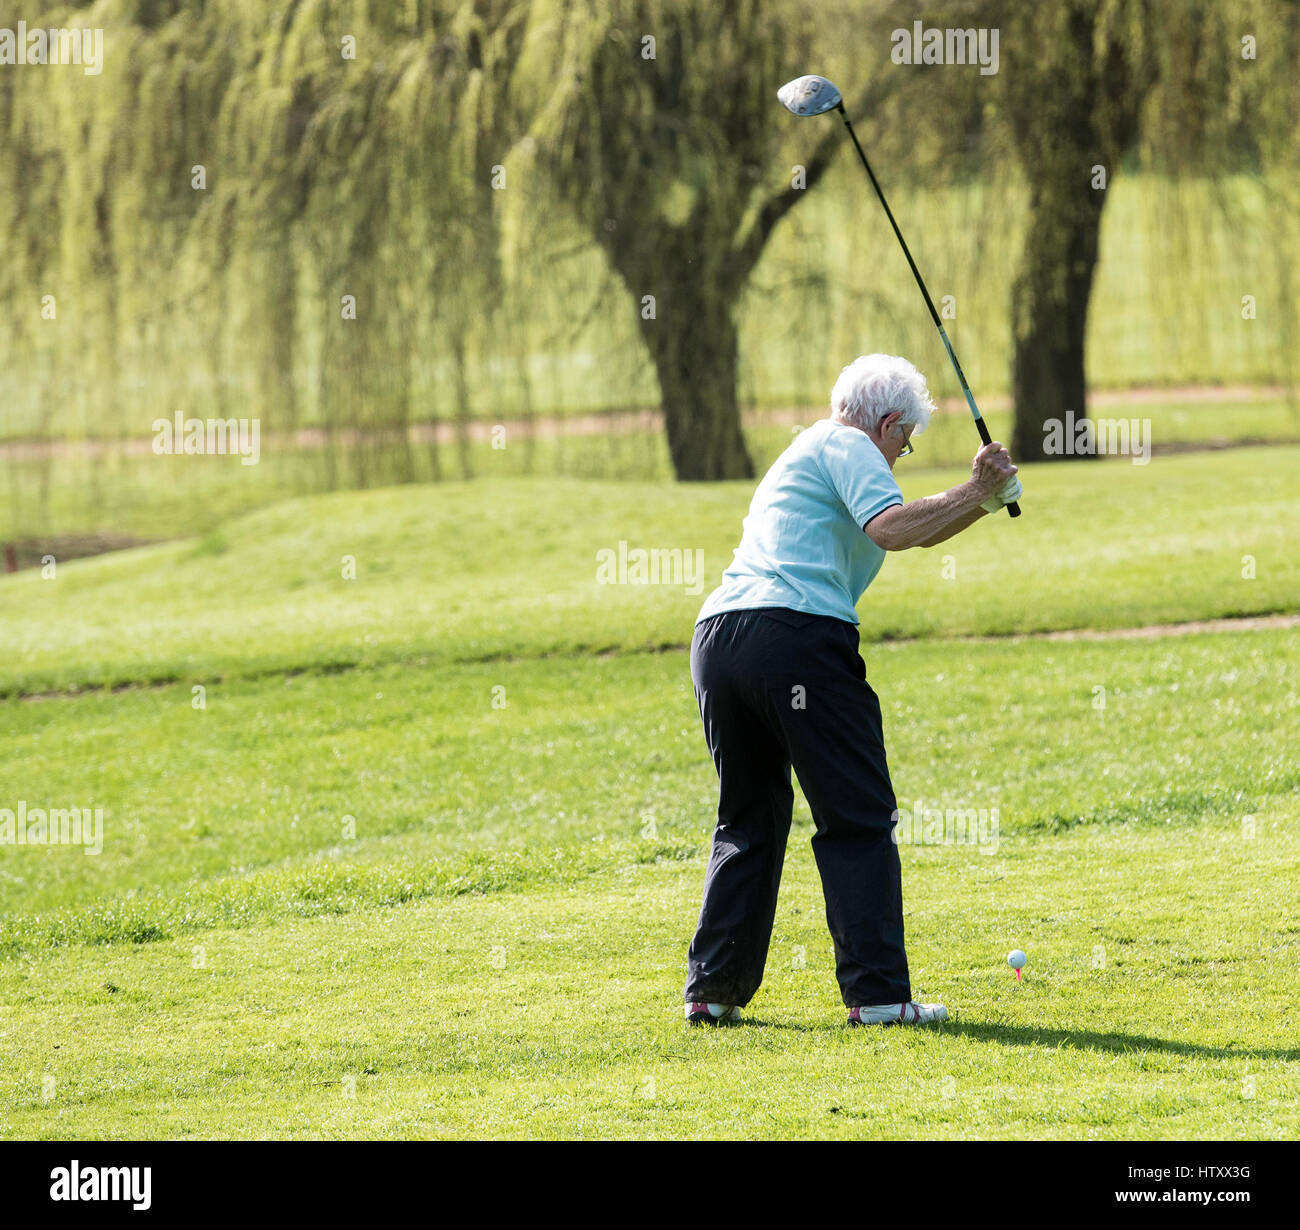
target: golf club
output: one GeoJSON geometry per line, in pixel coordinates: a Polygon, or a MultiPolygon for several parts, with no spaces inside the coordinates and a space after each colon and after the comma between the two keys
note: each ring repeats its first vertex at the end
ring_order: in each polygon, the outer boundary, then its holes
{"type": "MultiPolygon", "coordinates": [[[[983,444],[991,444],[991,437],[924,282],[845,110],[839,90],[826,78],[815,75],[805,75],[783,85],[778,92],[778,100],[795,116],[819,115],[834,109],[838,109],[860,159],[898,240],[956,373],[983,444]]],[[[1010,502],[1006,507],[1011,517],[1018,517],[1021,511],[1017,502],[1010,502]]]]}

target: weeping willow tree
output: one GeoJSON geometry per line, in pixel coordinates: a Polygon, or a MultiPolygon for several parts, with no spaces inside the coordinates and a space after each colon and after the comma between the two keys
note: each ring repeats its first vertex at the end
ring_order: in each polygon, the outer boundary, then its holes
{"type": "MultiPolygon", "coordinates": [[[[826,124],[797,184],[780,152],[792,126],[775,99],[775,89],[800,69],[811,38],[812,10],[753,0],[718,5],[710,0],[579,0],[575,3],[534,0],[520,56],[514,102],[523,136],[509,165],[523,185],[506,206],[534,210],[549,190],[581,220],[624,285],[656,373],[672,465],[679,480],[748,478],[753,472],[737,406],[737,302],[775,226],[823,175],[844,136],[826,124]]],[[[855,113],[870,114],[882,92],[877,83],[855,101],[855,113]]]]}
{"type": "MultiPolygon", "coordinates": [[[[1144,115],[1134,160],[1171,201],[1156,235],[1181,229],[1182,252],[1197,251],[1207,244],[1204,227],[1191,231],[1179,190],[1192,181],[1206,185],[1215,211],[1214,222],[1226,232],[1230,259],[1226,293],[1214,307],[1223,358],[1243,352],[1247,335],[1257,349],[1265,352],[1272,379],[1282,383],[1295,409],[1300,379],[1300,352],[1289,335],[1290,309],[1297,296],[1296,252],[1300,251],[1300,76],[1294,70],[1300,59],[1300,5],[1291,0],[1246,0],[1229,7],[1202,0],[1189,0],[1167,25],[1157,49],[1156,83],[1144,115]],[[1242,319],[1245,295],[1259,301],[1260,315],[1272,318],[1265,325],[1242,319]]],[[[1178,301],[1180,262],[1168,260],[1169,301],[1178,301]]],[[[1177,334],[1177,315],[1171,314],[1172,333],[1177,334]]]]}
{"type": "Polygon", "coordinates": [[[0,269],[0,289],[18,308],[6,324],[5,351],[28,378],[11,386],[14,419],[5,429],[44,437],[144,436],[159,415],[257,416],[266,432],[292,433],[305,422],[324,430],[326,481],[365,484],[441,472],[435,442],[427,462],[415,456],[408,431],[413,418],[457,421],[464,443],[472,408],[466,355],[487,346],[504,309],[497,226],[484,159],[509,145],[499,130],[502,90],[495,76],[514,60],[524,9],[508,0],[431,0],[389,5],[303,0],[274,10],[247,0],[108,0],[91,8],[27,15],[29,27],[102,26],[106,34],[102,75],[61,66],[0,73],[0,133],[11,168],[22,150],[23,173],[0,185],[0,216],[7,224],[10,257],[0,269]]]}
{"type": "MultiPolygon", "coordinates": [[[[509,140],[506,88],[524,35],[526,11],[519,3],[479,3],[461,8],[435,45],[432,77],[421,74],[419,97],[410,98],[406,114],[423,116],[431,128],[426,141],[407,144],[407,157],[416,163],[401,181],[416,191],[403,212],[416,228],[407,249],[433,254],[429,296],[433,323],[447,340],[459,431],[461,472],[469,475],[468,432],[475,410],[466,354],[476,341],[482,347],[513,301],[507,296],[495,186],[509,140]],[[429,194],[430,175],[443,177],[436,194],[429,194]]],[[[517,370],[526,389],[527,356],[516,354],[517,370]]]]}
{"type": "MultiPolygon", "coordinates": [[[[263,367],[268,393],[292,408],[295,368],[309,365],[315,415],[331,444],[327,459],[345,458],[353,482],[405,481],[417,475],[408,432],[412,419],[451,417],[459,428],[461,471],[469,474],[468,427],[473,411],[465,353],[489,333],[502,301],[497,232],[486,175],[477,174],[481,145],[504,145],[494,137],[499,91],[493,75],[513,58],[511,3],[474,2],[383,7],[305,5],[285,28],[274,55],[258,57],[255,88],[233,92],[228,122],[260,140],[244,157],[258,178],[225,216],[246,231],[234,246],[264,272],[254,322],[263,329],[263,367]],[[344,38],[355,40],[356,59],[344,59],[337,44],[344,38]],[[436,389],[432,404],[415,404],[416,390],[436,389]],[[310,357],[294,353],[305,344],[315,346],[310,357]]],[[[430,471],[442,473],[435,440],[430,446],[430,471]]]]}
{"type": "MultiPolygon", "coordinates": [[[[101,76],[56,67],[0,69],[0,222],[7,230],[0,317],[0,424],[6,435],[145,437],[159,415],[259,416],[264,435],[320,428],[323,483],[375,483],[472,470],[471,422],[531,408],[536,371],[552,406],[582,405],[584,371],[624,406],[659,396],[673,468],[682,479],[740,477],[752,469],[738,414],[738,310],[774,230],[846,145],[835,120],[793,122],[774,101],[775,87],[808,68],[867,88],[847,102],[891,185],[942,161],[966,161],[994,191],[1009,165],[1034,192],[1015,292],[1017,397],[1024,455],[1033,455],[1043,417],[1083,403],[1082,348],[1102,204],[1086,179],[1095,160],[1121,174],[1135,156],[1177,167],[1263,166],[1295,155],[1297,5],[1249,0],[1229,11],[1206,0],[1069,0],[1039,6],[954,3],[926,20],[1003,26],[1003,66],[996,78],[888,63],[896,7],[881,1],[411,0],[384,4],[324,0],[105,0],[26,15],[29,26],[103,26],[106,62],[101,76]],[[413,442],[413,424],[454,425],[455,460],[413,442]],[[1242,35],[1257,38],[1256,60],[1241,58],[1242,35]],[[636,368],[609,380],[612,361],[636,368]]],[[[851,296],[832,322],[814,294],[790,301],[805,323],[827,318],[856,344],[851,296]]],[[[857,176],[854,199],[875,219],[882,263],[898,256],[857,176]]],[[[853,222],[814,242],[863,244],[870,227],[853,222]]]]}
{"type": "Polygon", "coordinates": [[[1045,458],[1045,421],[1071,412],[1079,420],[1087,414],[1086,337],[1090,300],[1100,254],[1101,223],[1108,191],[1139,157],[1173,175],[1219,175],[1281,159],[1298,134],[1293,67],[1300,44],[1300,8],[1283,0],[1256,0],[1228,7],[1211,0],[1063,0],[1049,5],[966,4],[953,6],[943,20],[972,19],[1001,26],[1004,62],[987,94],[989,154],[1008,156],[1028,185],[1029,197],[1020,266],[1012,287],[1014,446],[1019,458],[1045,458]]]}
{"type": "Polygon", "coordinates": [[[1079,419],[1086,415],[1085,339],[1089,304],[1099,253],[1100,229],[1107,188],[1137,135],[1139,114],[1150,86],[1146,31],[1152,15],[1147,1],[1113,3],[1109,0],[1064,0],[1059,4],[1041,7],[1009,33],[1033,36],[1018,43],[1028,54],[1014,55],[1003,74],[1005,113],[1013,151],[1029,186],[1028,216],[1020,268],[1012,287],[1014,451],[1025,460],[1045,457],[1043,421],[1070,413],[1079,419]]]}

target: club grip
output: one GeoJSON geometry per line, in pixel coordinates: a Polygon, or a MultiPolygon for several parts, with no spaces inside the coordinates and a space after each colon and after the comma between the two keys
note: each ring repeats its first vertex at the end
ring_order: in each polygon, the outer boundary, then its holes
{"type": "MultiPolygon", "coordinates": [[[[992,443],[991,435],[982,417],[977,415],[975,421],[982,443],[986,445],[992,443]]],[[[1015,518],[1021,516],[1021,510],[1017,502],[1011,502],[1005,505],[1011,518],[1015,518]]],[[[972,412],[975,413],[973,399],[963,381],[963,387],[967,394],[968,402],[972,407],[972,412]]]]}

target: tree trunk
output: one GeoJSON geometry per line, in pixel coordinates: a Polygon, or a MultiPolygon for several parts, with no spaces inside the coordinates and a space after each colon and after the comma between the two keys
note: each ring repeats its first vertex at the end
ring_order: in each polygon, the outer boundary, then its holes
{"type": "Polygon", "coordinates": [[[1064,422],[1068,411],[1078,423],[1086,414],[1085,340],[1089,300],[1096,263],[1103,192],[1082,194],[1073,188],[1059,195],[1050,191],[1034,204],[1020,270],[1013,289],[1014,338],[1013,385],[1014,408],[1013,453],[1019,460],[1064,459],[1070,455],[1045,453],[1046,425],[1051,418],[1064,422]]]}
{"type": "Polygon", "coordinates": [[[1089,301],[1098,254],[1099,229],[1105,192],[1074,183],[1052,182],[1035,191],[1031,204],[1031,218],[1012,298],[1014,331],[1013,384],[1014,409],[1013,453],[1017,460],[1063,459],[1044,452],[1048,419],[1064,420],[1069,410],[1079,422],[1086,414],[1085,339],[1089,301]]]}
{"type": "Polygon", "coordinates": [[[703,279],[698,283],[678,282],[671,304],[657,303],[657,319],[641,319],[641,329],[657,373],[668,444],[675,477],[680,481],[709,481],[753,478],[755,471],[744,439],[736,393],[738,338],[728,293],[703,279]]]}
{"type": "Polygon", "coordinates": [[[1102,167],[1111,183],[1123,156],[1135,140],[1150,73],[1134,61],[1133,50],[1121,40],[1125,24],[1103,21],[1106,0],[1066,0],[1032,16],[1045,55],[1028,59],[1024,71],[1008,76],[1010,116],[1023,170],[1030,185],[1030,215],[1021,266],[1012,293],[1014,426],[1012,440],[1017,460],[1058,459],[1072,454],[1045,454],[1045,422],[1073,413],[1076,423],[1086,416],[1085,341],[1088,307],[1097,260],[1100,223],[1108,187],[1092,187],[1092,178],[1102,167]]]}

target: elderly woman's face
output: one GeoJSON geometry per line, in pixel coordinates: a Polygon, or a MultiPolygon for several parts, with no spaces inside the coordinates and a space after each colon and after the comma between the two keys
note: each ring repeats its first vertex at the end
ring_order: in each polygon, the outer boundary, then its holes
{"type": "Polygon", "coordinates": [[[875,431],[867,433],[880,450],[892,470],[898,458],[911,452],[910,438],[913,427],[900,425],[901,413],[892,411],[881,423],[879,428],[875,431]]]}

